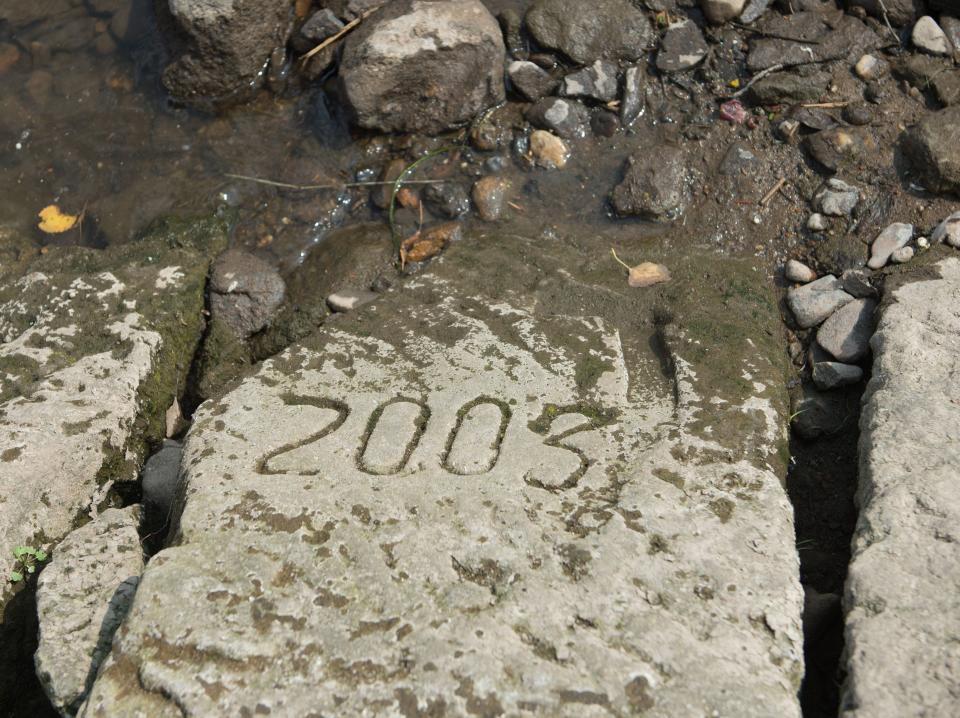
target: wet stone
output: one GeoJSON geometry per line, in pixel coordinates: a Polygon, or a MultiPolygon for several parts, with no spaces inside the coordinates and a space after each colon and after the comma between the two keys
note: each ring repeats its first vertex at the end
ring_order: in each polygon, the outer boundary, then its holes
{"type": "Polygon", "coordinates": [[[480,179],[474,185],[472,191],[472,198],[479,217],[485,221],[497,221],[501,217],[511,186],[510,181],[503,177],[489,176],[480,179]]]}
{"type": "Polygon", "coordinates": [[[671,146],[660,146],[655,154],[644,150],[629,157],[626,163],[623,181],[614,188],[610,199],[614,208],[620,216],[639,216],[658,221],[672,221],[681,216],[690,199],[684,153],[679,148],[671,146]]]}
{"type": "Polygon", "coordinates": [[[559,83],[547,72],[531,61],[513,61],[508,65],[507,72],[513,88],[529,101],[534,102],[554,91],[559,83]]]}
{"type": "MultiPolygon", "coordinates": [[[[712,318],[727,283],[703,279],[704,256],[674,257],[668,291],[707,293],[662,335],[677,378],[662,381],[661,357],[651,349],[656,304],[649,293],[629,288],[616,266],[588,278],[562,243],[544,252],[542,239],[487,234],[479,241],[464,240],[383,302],[346,315],[269,361],[220,400],[201,406],[185,445],[185,503],[174,542],[149,562],[130,612],[88,699],[85,715],[255,715],[259,704],[288,715],[389,715],[431,710],[453,715],[520,715],[536,704],[543,715],[574,717],[610,714],[800,716],[796,696],[802,671],[801,601],[790,505],[781,484],[786,411],[779,346],[765,335],[778,322],[773,296],[729,298],[750,342],[738,341],[712,318]]],[[[711,270],[730,280],[754,265],[710,255],[711,270]]]]}
{"type": "Polygon", "coordinates": [[[854,707],[844,713],[852,718],[920,715],[949,716],[956,712],[956,693],[960,680],[960,633],[956,620],[956,597],[960,591],[960,554],[957,550],[957,528],[960,523],[960,495],[956,479],[960,470],[960,384],[956,381],[960,368],[960,261],[952,257],[935,265],[936,279],[905,284],[893,292],[892,301],[885,304],[872,344],[874,356],[871,380],[865,393],[860,423],[859,520],[852,541],[852,557],[845,592],[846,680],[843,704],[854,707]],[[890,662],[891,646],[896,648],[897,661],[890,662]]]}
{"type": "Polygon", "coordinates": [[[470,208],[470,200],[466,189],[462,184],[453,182],[444,182],[428,185],[423,191],[423,198],[427,207],[435,216],[450,219],[455,219],[467,213],[470,208]]]}
{"type": "Polygon", "coordinates": [[[576,100],[549,97],[541,99],[529,108],[526,113],[527,118],[534,126],[550,131],[563,138],[569,139],[583,137],[589,122],[589,112],[583,104],[576,100]]]}
{"type": "Polygon", "coordinates": [[[536,165],[549,169],[562,169],[566,164],[570,155],[570,150],[561,138],[545,130],[536,130],[531,133],[529,145],[531,158],[536,165]]]}
{"type": "Polygon", "coordinates": [[[656,58],[656,67],[663,72],[677,72],[691,69],[701,62],[708,52],[708,47],[702,33],[697,25],[688,19],[672,24],[668,27],[661,42],[661,46],[656,58]]]}
{"type": "Polygon", "coordinates": [[[602,102],[608,102],[616,99],[618,90],[618,82],[617,67],[615,63],[605,60],[598,60],[589,66],[569,74],[565,77],[561,86],[561,95],[573,97],[586,97],[602,102]]]}
{"type": "Polygon", "coordinates": [[[621,121],[624,126],[629,126],[639,118],[643,111],[645,104],[645,65],[635,65],[627,68],[624,73],[622,96],[620,109],[621,121]]]}

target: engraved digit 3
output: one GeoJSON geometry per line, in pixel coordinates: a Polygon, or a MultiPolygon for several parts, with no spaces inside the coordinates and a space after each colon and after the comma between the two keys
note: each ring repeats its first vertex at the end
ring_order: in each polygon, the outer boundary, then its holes
{"type": "Polygon", "coordinates": [[[451,473],[464,476],[486,474],[494,468],[500,457],[503,441],[511,416],[510,408],[505,402],[487,397],[479,397],[465,404],[458,412],[455,425],[449,435],[441,464],[442,468],[451,473]]]}
{"type": "Polygon", "coordinates": [[[430,417],[430,410],[425,402],[404,397],[397,397],[382,404],[374,410],[362,439],[356,460],[358,469],[370,475],[389,475],[402,472],[420,441],[430,417]],[[403,436],[410,436],[406,442],[402,443],[403,436]]]}
{"type": "Polygon", "coordinates": [[[346,404],[337,400],[293,395],[283,395],[283,400],[286,405],[297,406],[307,405],[332,410],[337,412],[336,416],[319,431],[300,441],[286,444],[262,457],[256,464],[256,471],[261,474],[271,475],[292,473],[302,476],[309,476],[318,474],[321,470],[318,466],[316,470],[293,472],[288,470],[271,468],[270,462],[279,457],[294,450],[311,444],[331,434],[341,427],[348,417],[350,410],[346,404]]]}
{"type": "Polygon", "coordinates": [[[571,452],[577,456],[580,465],[559,484],[547,484],[533,475],[533,470],[528,470],[524,477],[525,482],[529,485],[550,491],[558,491],[573,488],[586,473],[594,461],[588,458],[582,450],[563,442],[572,435],[609,425],[616,420],[616,411],[601,408],[587,404],[581,403],[562,407],[549,403],[537,419],[530,422],[529,429],[544,436],[543,444],[571,452]],[[558,417],[575,413],[584,417],[584,421],[558,434],[551,436],[550,429],[558,417]]]}

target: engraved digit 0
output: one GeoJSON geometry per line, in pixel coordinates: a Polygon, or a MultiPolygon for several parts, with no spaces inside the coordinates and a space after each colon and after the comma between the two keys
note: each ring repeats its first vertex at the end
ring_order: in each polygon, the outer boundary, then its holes
{"type": "Polygon", "coordinates": [[[464,405],[458,412],[456,422],[448,438],[441,466],[450,473],[464,476],[485,474],[492,470],[499,459],[503,441],[511,416],[510,408],[505,402],[487,397],[479,397],[464,405]]]}
{"type": "Polygon", "coordinates": [[[425,402],[398,396],[375,408],[363,437],[357,457],[357,467],[365,473],[375,475],[389,475],[398,473],[403,470],[421,439],[431,412],[425,402]],[[401,440],[406,436],[410,437],[405,443],[401,440]]]}

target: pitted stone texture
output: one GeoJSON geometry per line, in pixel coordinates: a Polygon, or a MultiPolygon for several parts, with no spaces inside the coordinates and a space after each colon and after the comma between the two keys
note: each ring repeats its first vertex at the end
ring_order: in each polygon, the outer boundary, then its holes
{"type": "Polygon", "coordinates": [[[500,29],[495,19],[479,0],[397,0],[386,5],[362,24],[346,41],[340,66],[340,77],[359,126],[386,131],[438,133],[462,124],[484,109],[503,101],[505,94],[503,75],[505,50],[500,29]]]}
{"type": "Polygon", "coordinates": [[[53,706],[64,715],[73,715],[92,684],[100,664],[109,652],[113,635],[128,609],[144,566],[138,531],[140,516],[139,506],[124,509],[108,509],[92,522],[70,533],[58,546],[49,565],[40,574],[37,587],[37,608],[40,630],[39,644],[35,658],[38,677],[53,706]]]}
{"type": "MultiPolygon", "coordinates": [[[[6,563],[16,545],[58,541],[74,527],[77,517],[92,512],[115,483],[135,480],[149,442],[161,440],[165,431],[164,412],[184,383],[202,326],[203,293],[210,256],[220,250],[227,237],[219,221],[206,225],[199,223],[181,233],[166,225],[136,242],[103,250],[56,248],[46,255],[0,266],[0,555],[6,563]]],[[[0,585],[0,605],[8,599],[10,583],[0,585]]],[[[0,247],[11,245],[16,239],[0,236],[0,247]]]]}
{"type": "Polygon", "coordinates": [[[957,478],[960,469],[960,345],[960,261],[950,258],[937,264],[942,278],[905,285],[894,291],[891,302],[885,305],[872,345],[874,356],[873,373],[864,398],[860,439],[859,518],[852,545],[853,556],[846,588],[846,661],[845,718],[871,718],[875,716],[925,716],[946,718],[955,715],[960,687],[960,623],[956,599],[960,592],[960,553],[957,549],[960,506],[957,478]]]}
{"type": "Polygon", "coordinates": [[[654,43],[654,35],[646,15],[628,0],[595,0],[587,5],[580,0],[535,0],[526,15],[526,24],[533,37],[543,46],[561,51],[576,62],[585,65],[601,58],[613,60],[639,60],[654,43]]]}
{"type": "MultiPolygon", "coordinates": [[[[726,384],[721,405],[706,376],[713,352],[726,348],[665,329],[676,375],[666,382],[650,345],[652,323],[637,318],[644,294],[631,291],[613,267],[593,286],[571,276],[572,261],[544,254],[541,241],[492,236],[453,245],[432,268],[377,304],[358,310],[271,361],[217,403],[202,406],[186,445],[184,509],[173,545],[152,559],[83,716],[177,713],[231,717],[260,709],[287,715],[387,716],[422,713],[556,716],[675,715],[799,716],[795,697],[801,670],[801,604],[789,506],[774,468],[787,412],[771,359],[749,339],[730,358],[739,381],[726,384]],[[505,268],[490,244],[522,253],[528,260],[505,268]],[[721,414],[738,427],[727,440],[721,414]]],[[[674,282],[702,275],[702,257],[686,268],[674,262],[674,282]]],[[[776,322],[772,301],[762,314],[776,322]]]]}
{"type": "Polygon", "coordinates": [[[230,249],[219,256],[212,265],[209,288],[211,312],[214,317],[224,322],[241,338],[246,338],[264,328],[283,302],[285,289],[283,280],[276,269],[262,259],[243,250],[230,249]]]}

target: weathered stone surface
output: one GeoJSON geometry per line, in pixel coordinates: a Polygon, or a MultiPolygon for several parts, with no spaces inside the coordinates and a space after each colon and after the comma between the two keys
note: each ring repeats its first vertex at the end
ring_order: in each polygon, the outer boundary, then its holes
{"type": "Polygon", "coordinates": [[[798,12],[788,15],[769,13],[757,23],[757,28],[771,35],[803,40],[808,42],[793,41],[775,37],[765,37],[751,42],[747,65],[752,73],[780,64],[787,66],[802,65],[833,60],[848,59],[852,64],[866,52],[880,47],[883,43],[880,37],[861,21],[849,15],[829,19],[824,12],[798,12]]]}
{"type": "Polygon", "coordinates": [[[906,147],[915,168],[930,188],[934,191],[960,193],[960,105],[955,105],[937,112],[929,114],[908,133],[906,147]]]}
{"type": "Polygon", "coordinates": [[[822,322],[840,307],[853,300],[852,296],[843,291],[839,280],[834,275],[827,275],[800,287],[790,289],[787,293],[787,302],[800,328],[807,328],[815,326],[822,322]]]}
{"type": "Polygon", "coordinates": [[[479,0],[395,0],[367,19],[346,41],[339,71],[345,94],[361,127],[386,131],[437,133],[464,123],[484,109],[503,101],[505,94],[503,79],[504,46],[500,29],[495,19],[479,0]]]}
{"type": "MultiPolygon", "coordinates": [[[[135,481],[149,442],[158,442],[165,434],[164,412],[182,387],[202,328],[203,294],[210,257],[221,250],[226,240],[225,227],[218,221],[161,225],[136,242],[104,250],[57,248],[42,256],[26,244],[18,257],[5,256],[0,273],[0,557],[9,562],[14,545],[58,541],[73,528],[75,520],[100,502],[113,483],[135,481]]],[[[17,240],[9,232],[0,243],[6,252],[17,240]]],[[[9,597],[10,583],[0,585],[0,605],[9,597]]]]}
{"type": "Polygon", "coordinates": [[[955,248],[960,248],[960,210],[953,213],[943,220],[934,230],[930,238],[933,243],[940,243],[945,242],[949,245],[955,248]]]}
{"type": "Polygon", "coordinates": [[[884,9],[891,23],[897,26],[908,25],[923,13],[923,0],[848,0],[848,5],[862,7],[873,16],[879,19],[884,18],[884,9]]]}
{"type": "Polygon", "coordinates": [[[855,165],[865,157],[879,151],[879,146],[871,133],[859,127],[837,127],[829,129],[825,129],[810,136],[805,139],[805,145],[812,156],[826,168],[832,172],[836,172],[848,166],[855,165]]]}
{"type": "Polygon", "coordinates": [[[657,54],[656,61],[657,68],[663,72],[671,72],[684,71],[692,68],[701,62],[708,52],[708,47],[702,33],[697,25],[690,20],[684,20],[672,24],[667,28],[661,43],[661,48],[657,54]]]}
{"type": "Polygon", "coordinates": [[[656,153],[645,150],[630,156],[626,162],[623,181],[614,188],[611,198],[614,208],[618,214],[639,216],[658,221],[672,221],[681,216],[690,200],[688,169],[683,151],[676,147],[667,145],[658,148],[656,153]]]}
{"type": "Polygon", "coordinates": [[[58,546],[52,559],[39,576],[37,587],[37,606],[40,634],[35,660],[38,677],[53,706],[64,715],[73,715],[80,705],[95,677],[100,664],[109,652],[113,635],[129,608],[145,563],[137,529],[140,516],[139,506],[123,509],[108,509],[91,522],[69,534],[58,546]]]}
{"type": "Polygon", "coordinates": [[[558,86],[559,82],[543,69],[531,61],[512,61],[507,68],[507,72],[513,87],[527,100],[534,102],[551,93],[558,86]]]}
{"type": "Polygon", "coordinates": [[[956,479],[960,471],[960,384],[955,380],[960,372],[960,261],[951,257],[936,265],[942,278],[908,284],[894,291],[892,301],[884,306],[872,345],[874,355],[873,374],[865,394],[860,424],[859,519],[852,544],[853,556],[845,591],[847,678],[842,715],[846,718],[923,715],[947,718],[955,714],[960,686],[960,631],[956,599],[960,592],[960,554],[957,550],[960,503],[956,479]]]}
{"type": "Polygon", "coordinates": [[[860,192],[858,188],[836,178],[830,178],[825,186],[814,198],[814,205],[822,214],[839,217],[850,216],[860,199],[860,192]]]}
{"type": "Polygon", "coordinates": [[[605,60],[598,60],[589,66],[569,74],[564,78],[561,88],[561,94],[576,97],[587,97],[603,102],[613,101],[617,97],[618,87],[617,67],[615,63],[605,60]]]}
{"type": "Polygon", "coordinates": [[[856,299],[837,309],[819,328],[817,334],[817,343],[840,362],[851,363],[858,361],[869,352],[869,343],[873,328],[873,317],[877,303],[871,299],[856,299]]]}
{"type": "Polygon", "coordinates": [[[288,21],[289,0],[170,0],[165,3],[156,3],[159,8],[168,8],[172,27],[167,40],[173,57],[163,74],[163,83],[174,97],[189,104],[201,106],[227,104],[232,100],[241,99],[260,83],[262,71],[274,48],[284,45],[288,21]]]}
{"type": "Polygon", "coordinates": [[[827,390],[859,382],[863,376],[863,369],[858,366],[837,362],[824,361],[813,364],[812,377],[818,388],[827,390]]]}
{"type": "Polygon", "coordinates": [[[815,280],[817,277],[816,273],[808,266],[796,260],[791,259],[786,262],[784,270],[785,277],[790,281],[801,283],[807,283],[815,280]]]}
{"type": "Polygon", "coordinates": [[[912,84],[922,90],[932,89],[941,103],[945,106],[954,105],[960,103],[960,69],[955,68],[950,60],[918,54],[911,54],[896,65],[896,73],[907,80],[912,84]]]}
{"type": "Polygon", "coordinates": [[[763,105],[784,104],[790,104],[806,102],[816,102],[827,90],[831,81],[830,73],[820,72],[807,75],[802,75],[796,72],[777,72],[762,78],[748,89],[748,96],[752,102],[763,105]]]}
{"type": "Polygon", "coordinates": [[[628,0],[599,0],[586,4],[579,0],[535,0],[526,15],[526,23],[531,34],[543,46],[559,50],[576,62],[584,65],[600,58],[615,60],[638,60],[652,46],[654,38],[647,16],[628,0]]]}
{"type": "Polygon", "coordinates": [[[264,328],[283,302],[285,287],[283,280],[275,268],[263,260],[243,250],[230,249],[220,255],[212,264],[210,278],[210,305],[212,315],[227,325],[241,338],[245,338],[264,328]]]}
{"type": "Polygon", "coordinates": [[[952,48],[946,34],[933,18],[929,16],[923,16],[916,22],[911,33],[911,40],[915,47],[931,54],[947,56],[952,54],[952,48]]]}
{"type": "Polygon", "coordinates": [[[781,487],[786,411],[774,300],[766,290],[729,293],[729,284],[757,277],[749,263],[715,257],[675,256],[669,261],[673,280],[655,289],[631,290],[614,261],[593,262],[596,236],[576,250],[563,243],[490,234],[451,246],[439,262],[379,303],[349,314],[272,360],[220,401],[201,407],[187,442],[185,505],[174,542],[152,560],[82,715],[240,715],[258,710],[287,715],[524,714],[558,716],[675,715],[799,716],[796,697],[801,671],[801,605],[790,506],[781,487]],[[666,378],[650,342],[658,332],[675,371],[666,378]],[[677,314],[657,331],[651,318],[664,300],[677,314]],[[504,264],[505,253],[525,260],[504,264]]]}

